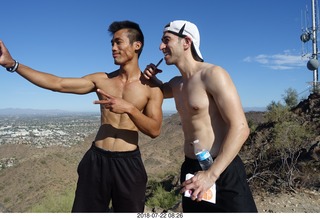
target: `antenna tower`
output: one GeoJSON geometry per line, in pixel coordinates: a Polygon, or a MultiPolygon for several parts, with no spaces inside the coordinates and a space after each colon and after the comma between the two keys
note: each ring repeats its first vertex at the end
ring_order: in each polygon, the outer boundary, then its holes
{"type": "Polygon", "coordinates": [[[311,82],[313,91],[313,93],[319,93],[320,88],[318,80],[318,69],[319,65],[318,56],[317,37],[317,33],[319,29],[318,14],[318,0],[311,0],[312,12],[312,25],[311,29],[310,27],[305,29],[300,37],[301,41],[305,43],[311,40],[312,42],[312,53],[307,64],[307,68],[311,71],[313,71],[313,82],[311,82]]]}

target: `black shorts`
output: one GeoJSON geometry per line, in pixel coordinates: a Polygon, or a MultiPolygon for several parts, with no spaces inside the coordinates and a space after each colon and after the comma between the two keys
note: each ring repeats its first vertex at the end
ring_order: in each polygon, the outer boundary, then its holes
{"type": "Polygon", "coordinates": [[[145,168],[142,161],[139,148],[133,151],[123,152],[110,152],[97,147],[93,143],[90,149],[85,154],[78,166],[78,175],[79,175],[72,212],[106,212],[110,211],[109,206],[110,200],[112,200],[112,212],[142,212],[144,211],[147,176],[145,168]]]}
{"type": "MultiPolygon", "coordinates": [[[[192,201],[191,198],[185,197],[183,196],[182,200],[182,204],[183,212],[258,212],[250,189],[247,180],[245,170],[243,163],[239,156],[237,156],[220,176],[216,182],[216,204],[210,203],[206,201],[196,202],[198,201],[192,201]]],[[[180,181],[181,183],[185,181],[185,177],[187,173],[193,174],[196,172],[202,170],[197,160],[191,159],[186,157],[184,162],[181,167],[181,172],[180,181]]]]}

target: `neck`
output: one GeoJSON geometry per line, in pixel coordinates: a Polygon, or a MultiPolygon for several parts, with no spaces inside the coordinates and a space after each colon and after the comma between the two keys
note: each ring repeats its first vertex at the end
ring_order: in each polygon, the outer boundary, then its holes
{"type": "Polygon", "coordinates": [[[198,71],[199,66],[199,62],[195,61],[192,57],[192,59],[188,59],[182,60],[176,64],[176,66],[179,70],[182,76],[182,77],[187,78],[191,77],[194,73],[198,71]]]}
{"type": "Polygon", "coordinates": [[[132,64],[127,64],[120,67],[119,71],[119,75],[120,75],[122,79],[127,80],[134,80],[141,77],[141,71],[137,63],[130,63],[132,64]]]}

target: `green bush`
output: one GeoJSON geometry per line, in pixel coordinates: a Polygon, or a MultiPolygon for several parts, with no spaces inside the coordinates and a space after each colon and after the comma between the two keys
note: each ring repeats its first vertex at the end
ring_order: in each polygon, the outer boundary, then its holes
{"type": "Polygon", "coordinates": [[[283,99],[286,104],[289,108],[295,107],[298,103],[299,102],[298,99],[298,94],[296,90],[292,88],[290,88],[285,91],[285,95],[283,95],[283,99]]]}
{"type": "Polygon", "coordinates": [[[169,191],[171,192],[166,191],[160,183],[154,185],[155,188],[154,189],[151,197],[147,200],[146,205],[151,208],[156,207],[160,207],[160,208],[168,210],[169,209],[177,203],[180,199],[181,198],[180,195],[175,194],[175,192],[173,191],[169,191]]]}
{"type": "Polygon", "coordinates": [[[279,122],[291,120],[293,113],[289,110],[298,104],[298,96],[297,91],[291,88],[290,88],[285,91],[285,95],[282,95],[284,103],[283,105],[279,100],[278,102],[272,101],[267,107],[267,113],[266,115],[267,121],[272,122],[279,122]]]}
{"type": "Polygon", "coordinates": [[[290,121],[285,121],[281,123],[276,124],[273,129],[273,139],[272,150],[274,150],[274,154],[278,154],[281,161],[278,171],[279,178],[284,182],[285,187],[294,188],[295,176],[297,176],[299,171],[297,167],[298,160],[300,156],[300,149],[305,147],[305,142],[309,142],[310,138],[311,138],[312,134],[307,127],[303,126],[297,122],[292,120],[290,121]]]}
{"type": "Polygon", "coordinates": [[[271,123],[273,123],[285,121],[289,119],[291,114],[292,114],[287,106],[283,105],[279,102],[277,103],[274,101],[272,101],[267,107],[267,112],[265,116],[267,121],[271,123]]]}
{"type": "Polygon", "coordinates": [[[249,175],[249,181],[260,183],[260,186],[266,187],[271,191],[292,190],[303,184],[302,175],[306,173],[301,173],[301,155],[307,151],[316,135],[312,123],[306,122],[304,118],[296,114],[291,109],[297,104],[297,92],[291,89],[286,90],[287,95],[284,98],[284,103],[272,101],[267,107],[267,111],[265,114],[266,123],[257,128],[259,131],[250,136],[246,149],[250,151],[249,161],[246,165],[249,175]]]}

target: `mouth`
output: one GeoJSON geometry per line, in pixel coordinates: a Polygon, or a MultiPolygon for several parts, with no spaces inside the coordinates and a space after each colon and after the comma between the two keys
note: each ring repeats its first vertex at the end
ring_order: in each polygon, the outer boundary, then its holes
{"type": "Polygon", "coordinates": [[[163,52],[164,57],[166,57],[170,55],[168,52],[163,52]]]}
{"type": "Polygon", "coordinates": [[[120,55],[118,53],[112,53],[113,58],[116,58],[120,55]]]}

